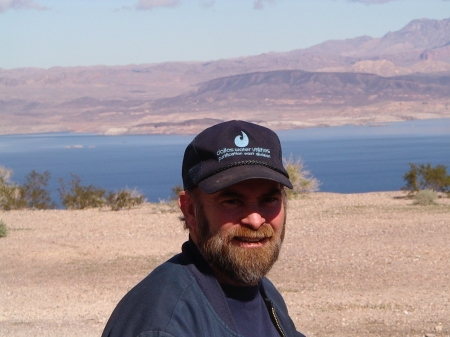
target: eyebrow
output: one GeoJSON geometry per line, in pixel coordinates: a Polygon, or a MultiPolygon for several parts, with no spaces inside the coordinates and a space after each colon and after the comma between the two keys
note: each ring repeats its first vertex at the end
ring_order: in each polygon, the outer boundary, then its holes
{"type": "Polygon", "coordinates": [[[281,195],[282,193],[282,189],[280,188],[274,188],[273,190],[263,196],[267,197],[277,195],[281,195]]]}
{"type": "Polygon", "coordinates": [[[242,194],[231,190],[222,190],[224,191],[220,191],[216,196],[215,199],[224,198],[242,198],[243,196],[242,194]]]}

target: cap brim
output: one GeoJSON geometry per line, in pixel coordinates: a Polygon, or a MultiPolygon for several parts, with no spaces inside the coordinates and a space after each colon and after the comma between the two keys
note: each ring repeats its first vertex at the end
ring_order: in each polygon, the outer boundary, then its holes
{"type": "Polygon", "coordinates": [[[235,166],[218,173],[198,183],[199,188],[205,193],[210,194],[215,193],[223,189],[243,181],[253,179],[265,179],[277,182],[291,189],[294,187],[286,176],[271,169],[264,166],[256,165],[243,165],[241,166],[235,166]]]}

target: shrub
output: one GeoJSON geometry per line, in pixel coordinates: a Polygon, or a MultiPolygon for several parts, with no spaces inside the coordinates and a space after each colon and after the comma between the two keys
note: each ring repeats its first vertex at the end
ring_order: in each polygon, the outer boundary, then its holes
{"type": "Polygon", "coordinates": [[[13,172],[9,169],[2,166],[0,166],[0,209],[7,210],[17,209],[26,207],[26,202],[24,196],[24,190],[18,185],[10,181],[10,176],[11,178],[13,172]]]}
{"type": "Polygon", "coordinates": [[[173,201],[177,201],[180,192],[183,191],[183,187],[180,185],[175,185],[171,190],[172,194],[171,195],[171,200],[173,201]]]}
{"type": "Polygon", "coordinates": [[[63,178],[59,178],[61,186],[58,190],[61,200],[63,206],[69,209],[80,209],[101,207],[106,203],[104,198],[106,191],[102,188],[97,187],[92,185],[86,186],[81,186],[81,179],[75,174],[70,173],[72,179],[70,183],[70,189],[68,192],[63,178]]]}
{"type": "MultiPolygon", "coordinates": [[[[69,209],[80,209],[100,207],[106,205],[110,206],[112,210],[129,209],[145,202],[145,196],[134,190],[127,189],[118,191],[117,193],[111,192],[106,193],[104,189],[92,185],[86,186],[81,185],[81,179],[75,174],[70,173],[72,178],[69,184],[71,188],[68,190],[63,179],[59,179],[61,187],[58,190],[62,205],[69,209]]],[[[39,209],[47,209],[56,208],[56,204],[51,199],[49,192],[43,188],[47,186],[51,174],[47,171],[41,174],[33,170],[25,178],[25,183],[21,186],[11,182],[12,170],[0,166],[0,209],[7,210],[24,208],[39,209]]]]}
{"type": "Polygon", "coordinates": [[[23,190],[23,197],[25,198],[26,204],[28,208],[37,209],[51,209],[56,207],[56,205],[51,199],[49,191],[42,188],[48,186],[48,182],[50,178],[50,174],[47,170],[42,174],[37,173],[34,169],[25,177],[25,184],[21,187],[23,190]]]}
{"type": "Polygon", "coordinates": [[[116,194],[112,191],[108,192],[106,196],[106,205],[111,207],[111,211],[112,210],[116,211],[122,209],[130,209],[145,202],[145,195],[141,194],[134,190],[124,189],[126,190],[119,190],[116,194]]]}
{"type": "Polygon", "coordinates": [[[0,237],[6,237],[8,234],[9,230],[5,223],[1,220],[0,221],[0,237]]]}
{"type": "Polygon", "coordinates": [[[409,163],[411,169],[406,173],[404,174],[403,178],[406,182],[406,186],[402,187],[402,191],[403,190],[409,191],[409,195],[413,195],[422,190],[426,190],[428,189],[437,192],[450,193],[450,177],[446,172],[447,167],[443,165],[438,165],[433,168],[430,163],[417,165],[415,164],[409,163]]]}
{"type": "Polygon", "coordinates": [[[23,193],[23,189],[19,186],[15,184],[6,184],[0,186],[0,209],[9,210],[25,208],[26,204],[23,193]]]}
{"type": "Polygon", "coordinates": [[[305,170],[303,162],[299,157],[295,159],[292,155],[287,159],[283,158],[284,166],[288,173],[294,189],[286,189],[288,197],[294,197],[300,194],[315,192],[319,190],[320,181],[313,177],[309,171],[305,170]]]}
{"type": "Polygon", "coordinates": [[[33,170],[25,178],[25,184],[21,186],[11,182],[12,170],[0,166],[0,209],[8,210],[25,208],[40,209],[48,209],[56,207],[55,203],[51,200],[49,192],[42,187],[47,187],[50,177],[50,173],[47,171],[42,174],[40,174],[33,170]]]}
{"type": "Polygon", "coordinates": [[[5,184],[10,182],[10,178],[12,175],[12,170],[7,168],[3,166],[0,166],[0,182],[1,184],[5,184]]]}
{"type": "Polygon", "coordinates": [[[415,200],[415,204],[417,204],[423,206],[433,205],[437,203],[435,201],[438,197],[438,193],[432,190],[428,189],[424,190],[422,190],[417,193],[414,198],[415,200]]]}

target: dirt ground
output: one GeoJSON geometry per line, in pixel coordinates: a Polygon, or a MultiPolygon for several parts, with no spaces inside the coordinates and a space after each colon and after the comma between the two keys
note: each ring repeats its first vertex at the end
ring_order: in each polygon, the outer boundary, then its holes
{"type": "MultiPolygon", "coordinates": [[[[440,199],[437,206],[416,206],[400,192],[381,192],[381,193],[347,194],[317,193],[289,202],[287,235],[281,256],[269,276],[284,296],[297,329],[308,336],[334,336],[338,337],[389,336],[450,336],[450,199],[440,199]]],[[[178,219],[178,212],[172,207],[147,203],[143,208],[116,212],[104,210],[1,211],[0,218],[10,229],[8,236],[0,239],[0,337],[41,336],[46,337],[99,336],[112,310],[123,295],[156,266],[178,252],[187,235],[178,219]]]]}

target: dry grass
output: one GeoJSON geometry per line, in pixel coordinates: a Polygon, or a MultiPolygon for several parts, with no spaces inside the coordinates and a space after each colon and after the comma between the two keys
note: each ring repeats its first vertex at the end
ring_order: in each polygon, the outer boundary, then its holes
{"type": "MultiPolygon", "coordinates": [[[[316,193],[290,202],[287,236],[281,257],[269,276],[283,294],[298,329],[309,336],[422,336],[427,335],[450,336],[450,199],[440,199],[435,206],[413,206],[413,200],[401,198],[405,194],[398,192],[347,194],[316,193]]],[[[143,208],[117,212],[92,210],[74,211],[61,210],[0,212],[0,217],[10,229],[9,236],[0,239],[0,336],[99,336],[111,312],[118,301],[127,291],[155,267],[179,251],[182,243],[187,238],[174,207],[151,204],[146,204],[143,208]]]]}

